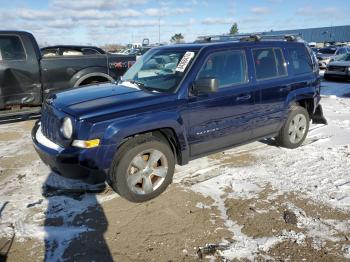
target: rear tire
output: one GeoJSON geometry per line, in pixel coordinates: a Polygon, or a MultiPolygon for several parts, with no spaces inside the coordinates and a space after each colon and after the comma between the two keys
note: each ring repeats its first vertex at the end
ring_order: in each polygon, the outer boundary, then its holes
{"type": "Polygon", "coordinates": [[[119,149],[114,157],[110,171],[108,175],[108,181],[113,190],[123,197],[132,202],[143,202],[154,198],[161,194],[168,186],[172,182],[175,166],[175,157],[168,143],[157,137],[153,136],[143,136],[141,135],[131,139],[123,144],[119,149]]]}
{"type": "Polygon", "coordinates": [[[308,113],[306,109],[300,106],[293,105],[290,110],[288,117],[285,123],[280,130],[279,134],[276,138],[277,143],[281,146],[292,149],[299,147],[304,141],[307,135],[309,128],[310,121],[308,113]]]}

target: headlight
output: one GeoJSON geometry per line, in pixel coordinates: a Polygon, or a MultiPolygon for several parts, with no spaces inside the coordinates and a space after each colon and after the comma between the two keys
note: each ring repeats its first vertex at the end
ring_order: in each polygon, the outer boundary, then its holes
{"type": "Polygon", "coordinates": [[[61,132],[64,137],[64,138],[69,139],[73,138],[72,137],[73,131],[73,126],[72,121],[69,117],[65,117],[63,120],[61,128],[61,132]]]}
{"type": "Polygon", "coordinates": [[[350,72],[350,67],[349,68],[348,66],[347,71],[350,72]]]}

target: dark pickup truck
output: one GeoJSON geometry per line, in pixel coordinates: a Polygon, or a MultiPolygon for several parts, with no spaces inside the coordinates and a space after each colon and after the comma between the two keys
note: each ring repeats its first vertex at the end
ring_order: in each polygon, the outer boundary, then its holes
{"type": "Polygon", "coordinates": [[[274,138],[279,145],[289,148],[296,148],[302,144],[308,133],[310,122],[326,124],[320,103],[320,80],[318,64],[310,49],[302,42],[288,38],[274,40],[265,37],[244,37],[226,42],[174,45],[151,49],[126,72],[118,84],[108,84],[84,87],[79,90],[72,90],[55,94],[46,99],[42,112],[41,120],[37,122],[32,132],[32,137],[36,149],[42,160],[56,172],[67,177],[85,179],[89,182],[103,181],[107,176],[107,181],[117,193],[131,201],[137,202],[146,201],[155,197],[165,190],[172,180],[175,164],[184,165],[193,159],[239,145],[266,138],[274,138]]]}
{"type": "Polygon", "coordinates": [[[67,52],[67,55],[47,56],[43,56],[33,35],[27,32],[21,31],[0,31],[0,116],[10,112],[5,109],[16,109],[40,106],[47,95],[59,90],[74,88],[93,83],[108,82],[112,82],[118,79],[136,61],[136,56],[118,55],[114,55],[106,53],[90,52],[85,52],[80,55],[78,52],[67,52]]]}

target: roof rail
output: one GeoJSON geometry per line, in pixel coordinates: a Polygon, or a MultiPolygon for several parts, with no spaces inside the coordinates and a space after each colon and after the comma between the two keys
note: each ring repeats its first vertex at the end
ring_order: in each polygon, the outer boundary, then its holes
{"type": "Polygon", "coordinates": [[[259,33],[255,34],[246,34],[226,35],[222,35],[202,36],[198,37],[196,41],[194,41],[198,43],[219,42],[226,42],[230,41],[245,42],[271,41],[275,40],[276,41],[280,40],[283,41],[288,41],[292,42],[297,41],[302,41],[301,35],[297,34],[292,34],[274,35],[270,35],[262,33],[259,33]]]}

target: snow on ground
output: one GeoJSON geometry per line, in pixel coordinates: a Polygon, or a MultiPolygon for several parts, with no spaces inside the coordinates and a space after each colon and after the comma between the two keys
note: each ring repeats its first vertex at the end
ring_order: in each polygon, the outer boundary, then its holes
{"type": "MultiPolygon", "coordinates": [[[[226,202],[229,198],[247,200],[256,198],[267,188],[272,188],[268,198],[273,199],[286,194],[293,193],[327,206],[350,212],[350,100],[347,96],[350,92],[350,84],[343,83],[323,82],[321,102],[329,125],[311,125],[307,140],[300,148],[292,150],[277,147],[272,140],[257,142],[219,153],[219,157],[208,156],[194,161],[187,166],[177,167],[174,182],[189,190],[211,197],[214,201],[213,207],[218,208],[227,228],[232,232],[234,242],[230,244],[230,249],[221,252],[223,257],[230,259],[239,258],[246,258],[253,260],[259,251],[267,251],[276,244],[289,239],[301,244],[309,237],[313,237],[315,246],[327,240],[337,241],[339,237],[333,232],[349,232],[350,222],[336,222],[329,220],[313,220],[297,207],[287,202],[286,206],[296,214],[298,219],[298,227],[305,229],[305,232],[285,231],[276,236],[253,238],[242,232],[242,226],[229,217],[226,202]],[[244,155],[242,165],[231,165],[230,160],[244,155]]],[[[53,243],[58,246],[50,254],[51,259],[58,261],[70,239],[90,229],[86,226],[72,226],[74,218],[90,207],[119,196],[115,194],[100,195],[86,194],[77,199],[71,197],[59,196],[50,197],[50,201],[42,195],[43,185],[48,184],[62,187],[73,186],[84,187],[85,185],[68,180],[51,173],[39,160],[35,160],[17,168],[0,166],[2,172],[12,168],[17,179],[12,175],[0,179],[0,210],[1,208],[0,236],[11,236],[15,232],[17,240],[24,241],[30,237],[42,241],[47,240],[47,244],[53,243]],[[45,220],[58,218],[63,217],[62,227],[58,231],[56,227],[44,226],[45,220]]],[[[23,158],[31,149],[30,135],[17,130],[17,124],[0,125],[0,132],[14,130],[19,132],[17,139],[9,142],[0,142],[0,159],[23,158]]],[[[344,257],[350,256],[349,246],[343,245],[344,257]]],[[[198,202],[198,208],[212,208],[198,202]]]]}
{"type": "MultiPolygon", "coordinates": [[[[248,199],[255,198],[266,186],[271,186],[275,191],[270,197],[296,192],[301,196],[323,204],[349,212],[350,208],[350,98],[346,98],[345,94],[350,94],[350,84],[324,82],[322,90],[322,102],[325,116],[328,121],[328,125],[311,125],[309,134],[303,146],[293,150],[277,147],[272,140],[254,143],[226,151],[222,157],[227,158],[243,152],[248,152],[258,159],[252,166],[238,167],[222,167],[219,160],[211,161],[207,158],[192,161],[189,168],[185,167],[180,168],[180,182],[191,180],[195,181],[191,189],[215,200],[214,206],[218,207],[222,216],[226,221],[226,225],[233,233],[235,242],[230,249],[222,252],[223,256],[229,259],[240,258],[248,258],[253,260],[258,251],[266,250],[282,240],[289,239],[300,241],[307,236],[311,236],[318,240],[326,240],[330,237],[334,242],[339,239],[331,237],[335,226],[322,221],[314,222],[307,221],[305,214],[300,218],[303,227],[308,229],[308,235],[286,232],[278,237],[264,238],[251,238],[243,234],[240,226],[228,218],[225,202],[228,198],[248,199]],[[184,175],[189,172],[189,176],[184,175]],[[228,193],[228,189],[233,191],[228,193]]],[[[350,230],[350,220],[339,225],[345,232],[350,230]]]]}

